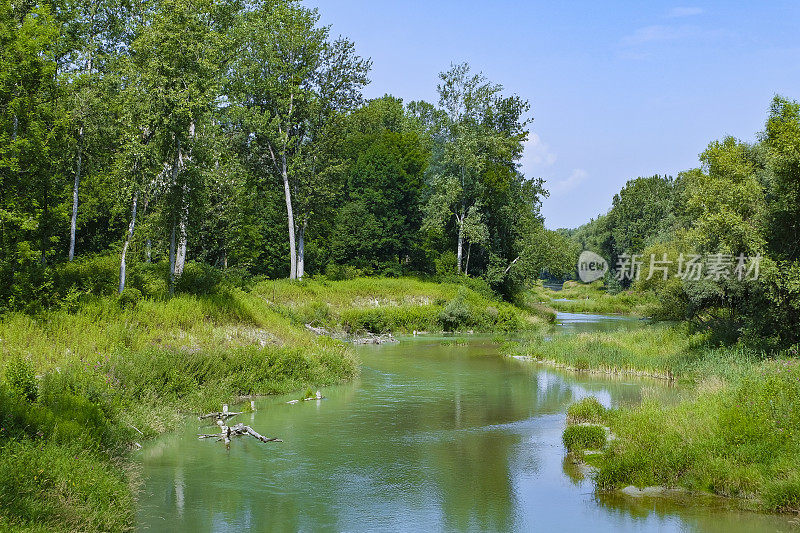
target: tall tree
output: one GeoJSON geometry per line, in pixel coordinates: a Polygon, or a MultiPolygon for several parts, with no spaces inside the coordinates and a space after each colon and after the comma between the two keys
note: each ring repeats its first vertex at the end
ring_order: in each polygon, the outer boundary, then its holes
{"type": "Polygon", "coordinates": [[[264,162],[263,169],[264,179],[278,176],[283,185],[287,216],[291,279],[302,277],[304,270],[304,242],[307,226],[320,196],[325,197],[328,165],[336,163],[326,155],[323,143],[326,137],[335,133],[329,124],[337,115],[355,106],[361,100],[360,89],[366,83],[370,62],[357,56],[351,43],[344,39],[329,41],[329,28],[318,26],[319,16],[316,10],[310,10],[293,0],[270,0],[257,3],[241,17],[237,34],[239,45],[236,61],[231,69],[231,97],[240,110],[240,119],[245,129],[252,135],[251,146],[264,162]]]}

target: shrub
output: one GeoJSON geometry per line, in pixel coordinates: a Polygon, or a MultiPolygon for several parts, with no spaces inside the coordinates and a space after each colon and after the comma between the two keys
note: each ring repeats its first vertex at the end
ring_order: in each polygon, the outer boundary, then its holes
{"type": "Polygon", "coordinates": [[[444,330],[453,330],[470,325],[472,322],[472,316],[471,309],[464,296],[464,292],[460,290],[457,296],[448,303],[438,316],[444,330]]]}
{"type": "Polygon", "coordinates": [[[141,291],[137,289],[132,287],[127,287],[123,292],[118,299],[121,307],[126,308],[131,308],[135,307],[138,302],[142,299],[142,295],[141,291]]]}
{"type": "Polygon", "coordinates": [[[349,265],[341,265],[333,263],[329,263],[326,267],[325,274],[328,279],[334,281],[352,280],[362,275],[362,273],[359,269],[349,265]]]}
{"type": "Polygon", "coordinates": [[[566,428],[562,436],[563,443],[569,452],[576,452],[591,449],[601,449],[606,443],[606,432],[603,427],[595,425],[574,425],[566,428]]]}
{"type": "Polygon", "coordinates": [[[600,423],[604,422],[606,415],[606,408],[593,396],[589,396],[569,406],[567,413],[567,421],[569,424],[590,423],[600,423]]]}
{"type": "Polygon", "coordinates": [[[198,295],[207,294],[211,294],[218,291],[220,285],[224,279],[223,273],[218,269],[205,263],[191,262],[186,265],[182,274],[176,281],[176,288],[178,292],[183,292],[198,295]]]}
{"type": "Polygon", "coordinates": [[[451,251],[446,251],[439,256],[435,261],[436,274],[439,276],[447,276],[451,275],[457,271],[457,257],[455,253],[451,251]]]}
{"type": "Polygon", "coordinates": [[[25,397],[30,401],[35,401],[38,395],[38,391],[37,380],[31,363],[19,357],[16,357],[10,360],[5,370],[5,379],[11,390],[21,396],[25,397]]]}

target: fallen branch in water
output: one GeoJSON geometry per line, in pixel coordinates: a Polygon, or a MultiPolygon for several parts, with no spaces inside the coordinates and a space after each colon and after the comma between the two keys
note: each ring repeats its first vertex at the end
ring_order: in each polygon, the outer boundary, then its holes
{"type": "Polygon", "coordinates": [[[198,439],[214,438],[218,441],[222,441],[229,447],[231,437],[238,436],[249,435],[264,443],[271,442],[283,442],[281,439],[268,437],[263,436],[254,430],[249,426],[239,423],[234,426],[227,426],[222,420],[218,420],[217,423],[220,427],[220,433],[216,434],[199,434],[198,439]]]}

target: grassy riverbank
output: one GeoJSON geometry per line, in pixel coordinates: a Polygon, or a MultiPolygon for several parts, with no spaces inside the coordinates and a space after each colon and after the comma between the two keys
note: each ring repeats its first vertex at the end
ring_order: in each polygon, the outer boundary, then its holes
{"type": "Polygon", "coordinates": [[[347,281],[261,282],[244,290],[227,285],[204,295],[183,294],[170,299],[142,298],[139,291],[122,298],[84,294],[56,308],[32,314],[12,313],[1,317],[0,332],[0,530],[29,530],[122,531],[133,524],[136,476],[127,459],[133,443],[167,431],[187,413],[218,409],[222,402],[248,395],[272,394],[338,383],[353,378],[358,372],[357,360],[348,344],[311,334],[304,325],[311,322],[342,333],[455,329],[505,332],[545,323],[547,318],[501,302],[491,294],[456,284],[439,284],[407,279],[358,279],[347,281]]]}
{"type": "Polygon", "coordinates": [[[562,312],[604,314],[622,314],[643,317],[651,316],[658,310],[659,302],[653,293],[629,290],[613,294],[605,289],[604,282],[600,280],[589,284],[584,284],[574,281],[566,281],[561,290],[556,291],[543,287],[541,282],[534,286],[530,292],[530,297],[534,300],[562,312]]]}
{"type": "Polygon", "coordinates": [[[677,381],[687,389],[678,403],[666,405],[648,396],[639,406],[628,406],[606,411],[585,400],[570,409],[568,427],[564,435],[565,444],[575,457],[583,459],[583,449],[600,449],[603,453],[588,455],[585,460],[597,468],[596,483],[600,490],[615,490],[631,485],[638,487],[658,486],[734,498],[745,509],[800,513],[800,430],[800,413],[795,406],[800,393],[800,366],[796,347],[784,353],[770,355],[740,345],[716,346],[710,333],[695,333],[687,323],[649,325],[638,329],[570,335],[537,336],[513,352],[543,363],[584,371],[646,375],[677,381]],[[597,425],[608,427],[613,437],[607,443],[597,425]]]}

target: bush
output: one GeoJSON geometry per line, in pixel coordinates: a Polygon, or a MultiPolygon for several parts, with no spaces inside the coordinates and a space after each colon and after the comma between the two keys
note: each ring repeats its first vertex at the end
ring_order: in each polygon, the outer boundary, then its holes
{"type": "Polygon", "coordinates": [[[326,266],[325,275],[330,281],[336,281],[351,280],[361,276],[362,274],[361,270],[349,265],[341,265],[333,263],[330,263],[326,266]]]}
{"type": "Polygon", "coordinates": [[[592,450],[601,449],[606,443],[606,431],[603,427],[595,425],[574,425],[566,428],[562,437],[562,441],[569,452],[576,452],[586,450],[592,450]]]}
{"type": "Polygon", "coordinates": [[[457,272],[457,257],[455,253],[451,251],[446,251],[439,256],[435,261],[436,274],[439,276],[448,276],[457,272]]]}
{"type": "Polygon", "coordinates": [[[567,421],[569,424],[592,423],[601,423],[605,421],[606,413],[606,408],[593,396],[589,396],[569,406],[567,413],[567,421]]]}
{"type": "Polygon", "coordinates": [[[218,291],[220,286],[224,280],[224,276],[221,270],[207,264],[198,262],[191,262],[186,265],[182,274],[176,281],[176,291],[181,292],[198,295],[211,294],[218,291]]]}
{"type": "Polygon", "coordinates": [[[130,308],[135,307],[138,302],[142,299],[142,295],[141,291],[137,289],[132,287],[127,287],[123,292],[118,299],[121,307],[126,308],[130,308]]]}
{"type": "Polygon", "coordinates": [[[473,323],[471,309],[467,302],[463,291],[460,289],[458,295],[448,303],[439,315],[439,319],[442,325],[443,329],[452,331],[462,327],[466,327],[473,323]]]}
{"type": "Polygon", "coordinates": [[[31,363],[19,357],[16,357],[10,360],[5,370],[5,379],[11,390],[17,394],[26,398],[30,401],[35,401],[38,395],[38,386],[36,377],[31,363]]]}

